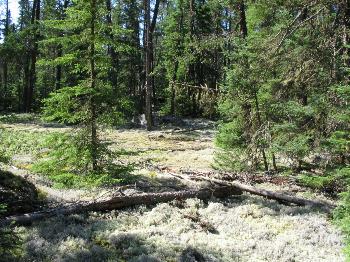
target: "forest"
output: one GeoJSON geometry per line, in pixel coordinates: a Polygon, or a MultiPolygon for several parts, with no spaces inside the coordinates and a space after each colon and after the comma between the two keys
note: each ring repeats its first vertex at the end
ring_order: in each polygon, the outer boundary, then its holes
{"type": "Polygon", "coordinates": [[[350,0],[70,0],[0,0],[0,261],[279,261],[350,261],[350,0]]]}

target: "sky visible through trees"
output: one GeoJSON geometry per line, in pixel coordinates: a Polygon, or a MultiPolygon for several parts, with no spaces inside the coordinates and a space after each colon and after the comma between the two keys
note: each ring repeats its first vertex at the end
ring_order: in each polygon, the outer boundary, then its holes
{"type": "MultiPolygon", "coordinates": [[[[11,13],[11,18],[14,20],[12,21],[17,21],[17,20],[19,16],[19,5],[17,0],[9,0],[9,6],[11,13]]],[[[4,7],[5,6],[1,5],[1,9],[0,13],[2,11],[4,11],[4,7]]]]}

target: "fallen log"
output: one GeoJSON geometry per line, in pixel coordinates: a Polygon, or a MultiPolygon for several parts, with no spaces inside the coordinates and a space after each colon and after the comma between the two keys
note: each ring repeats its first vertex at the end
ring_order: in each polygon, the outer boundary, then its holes
{"type": "Polygon", "coordinates": [[[181,200],[189,198],[210,199],[211,197],[224,198],[233,195],[238,195],[243,194],[241,190],[233,186],[219,186],[212,189],[207,188],[195,190],[186,190],[174,192],[154,193],[145,193],[126,196],[116,196],[108,200],[92,202],[86,202],[63,207],[50,209],[26,214],[8,217],[0,220],[0,226],[17,225],[28,225],[35,221],[59,215],[67,215],[91,211],[104,211],[140,205],[149,205],[177,200],[181,200]]]}
{"type": "Polygon", "coordinates": [[[240,190],[248,192],[252,194],[262,196],[267,198],[276,200],[282,203],[290,203],[295,204],[301,206],[312,206],[319,207],[325,209],[325,211],[329,212],[336,207],[334,204],[324,201],[311,200],[298,197],[280,193],[267,190],[261,189],[248,185],[243,184],[236,182],[230,182],[222,180],[211,178],[195,175],[197,176],[184,176],[179,174],[167,173],[175,177],[183,179],[187,179],[207,181],[214,184],[224,186],[232,187],[240,189],[240,190]]]}

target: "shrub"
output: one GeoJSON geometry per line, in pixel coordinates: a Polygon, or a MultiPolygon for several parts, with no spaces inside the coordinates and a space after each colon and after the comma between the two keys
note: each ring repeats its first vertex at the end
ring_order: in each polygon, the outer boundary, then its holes
{"type": "MultiPolygon", "coordinates": [[[[0,261],[7,262],[14,261],[18,261],[18,260],[22,254],[21,245],[21,240],[19,236],[15,233],[13,229],[6,227],[0,227],[0,261]]],[[[6,212],[6,205],[2,204],[0,204],[0,219],[3,217],[6,212]]]]}

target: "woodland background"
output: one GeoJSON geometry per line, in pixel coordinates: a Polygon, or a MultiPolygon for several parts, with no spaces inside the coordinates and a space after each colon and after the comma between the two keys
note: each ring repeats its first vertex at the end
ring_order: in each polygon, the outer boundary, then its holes
{"type": "MultiPolygon", "coordinates": [[[[168,1],[104,0],[19,0],[19,18],[12,21],[8,0],[1,0],[0,41],[0,108],[4,121],[11,122],[16,113],[40,113],[41,121],[59,123],[73,128],[71,132],[51,135],[45,143],[49,149],[33,166],[33,171],[55,179],[66,186],[86,180],[101,185],[120,183],[120,174],[127,171],[114,161],[118,157],[102,133],[107,128],[145,125],[148,131],[155,130],[163,123],[180,121],[184,117],[212,119],[217,122],[215,169],[233,172],[262,173],[269,176],[284,176],[296,178],[303,185],[341,201],[332,217],[348,236],[350,232],[350,169],[349,164],[350,124],[350,1],[314,0],[269,1],[251,0],[174,0],[168,1]]],[[[1,132],[0,160],[6,163],[13,157],[11,149],[11,132],[3,128],[1,132]]]]}

